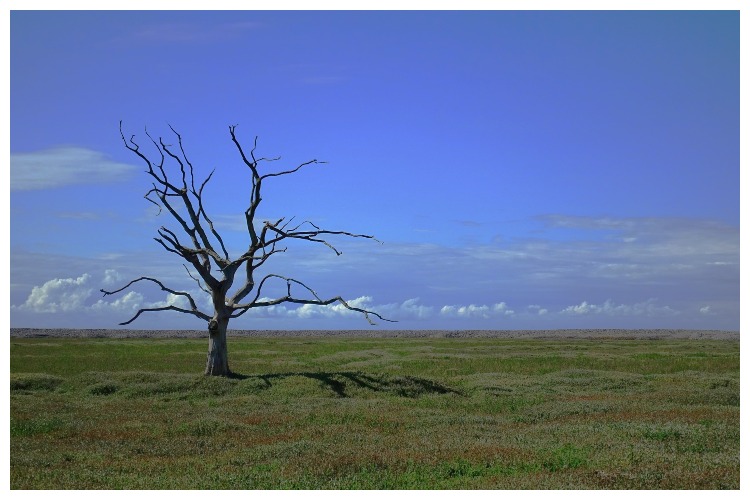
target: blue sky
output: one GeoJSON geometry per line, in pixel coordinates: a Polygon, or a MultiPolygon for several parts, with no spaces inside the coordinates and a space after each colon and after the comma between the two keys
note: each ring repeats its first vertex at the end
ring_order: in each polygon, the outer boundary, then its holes
{"type": "MultiPolygon", "coordinates": [[[[144,129],[171,142],[170,123],[180,134],[200,178],[217,168],[205,195],[207,207],[236,256],[247,247],[241,216],[248,202],[249,177],[229,138],[228,125],[237,124],[238,138],[248,147],[257,135],[260,155],[281,156],[280,169],[315,158],[328,162],[267,183],[260,219],[297,216],[328,228],[373,234],[384,243],[338,239],[339,257],[323,246],[294,245],[267,269],[304,280],[321,295],[340,295],[400,322],[375,328],[504,329],[549,328],[740,328],[740,43],[739,12],[616,11],[362,12],[277,12],[13,11],[10,16],[10,322],[13,327],[115,327],[141,307],[175,300],[147,284],[117,296],[102,297],[99,288],[116,288],[143,274],[202,296],[176,256],[166,253],[153,239],[159,226],[177,227],[142,197],[150,186],[141,162],[121,144],[117,122],[145,146],[144,129]]],[[[371,328],[364,319],[336,308],[286,306],[247,314],[229,327],[250,329],[371,328]]],[[[140,317],[133,328],[205,328],[197,318],[167,312],[140,317]]]]}

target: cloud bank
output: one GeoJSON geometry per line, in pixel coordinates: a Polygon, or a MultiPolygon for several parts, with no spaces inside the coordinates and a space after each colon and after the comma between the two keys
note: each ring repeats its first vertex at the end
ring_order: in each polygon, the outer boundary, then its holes
{"type": "MultiPolygon", "coordinates": [[[[552,311],[538,304],[518,304],[518,312],[505,302],[490,304],[468,304],[426,305],[421,303],[419,298],[411,298],[399,303],[378,303],[369,295],[346,300],[352,306],[375,311],[392,320],[416,322],[472,320],[475,327],[512,329],[524,326],[514,321],[541,316],[546,318],[585,317],[673,317],[684,313],[668,305],[660,305],[656,298],[629,304],[622,303],[618,304],[609,299],[599,304],[587,301],[566,306],[556,311],[552,311]]],[[[107,268],[97,282],[88,273],[72,278],[56,278],[34,287],[24,303],[10,309],[30,313],[46,314],[55,313],[75,313],[82,317],[104,314],[119,318],[118,323],[127,320],[140,308],[162,307],[172,305],[189,308],[186,297],[166,293],[158,300],[147,299],[143,293],[133,290],[112,298],[89,299],[96,293],[97,284],[110,285],[121,277],[117,271],[107,268]]],[[[249,310],[244,318],[281,318],[314,321],[324,319],[361,319],[361,314],[336,303],[327,306],[282,304],[249,310]]],[[[192,294],[204,312],[211,312],[211,301],[207,294],[197,289],[186,290],[192,294]]],[[[704,306],[697,311],[702,315],[713,315],[710,306],[704,306]]],[[[234,326],[241,329],[240,320],[236,320],[234,326]]],[[[265,296],[262,301],[271,299],[265,296]]]]}
{"type": "Polygon", "coordinates": [[[91,277],[88,273],[76,278],[63,278],[50,280],[40,286],[35,286],[26,301],[19,309],[35,312],[48,313],[76,311],[83,308],[85,300],[92,294],[93,290],[89,285],[91,277]]]}
{"type": "Polygon", "coordinates": [[[511,316],[516,313],[507,307],[504,301],[491,306],[485,305],[478,305],[470,304],[466,306],[452,305],[443,306],[440,310],[441,316],[452,317],[481,318],[487,319],[491,317],[504,316],[511,316]]]}
{"type": "Polygon", "coordinates": [[[577,305],[572,305],[565,308],[561,311],[562,314],[579,315],[595,315],[618,316],[647,316],[651,317],[660,316],[673,316],[680,313],[668,306],[656,306],[657,299],[650,299],[646,301],[634,304],[620,304],[616,305],[612,300],[606,300],[602,305],[592,304],[584,301],[577,305]]]}
{"type": "MultiPolygon", "coordinates": [[[[378,325],[385,328],[505,328],[509,329],[586,327],[641,328],[661,327],[739,329],[739,229],[718,222],[682,219],[604,219],[556,216],[545,219],[545,229],[563,232],[547,235],[543,230],[538,237],[456,247],[434,244],[394,243],[376,246],[359,244],[342,245],[343,255],[339,257],[323,248],[301,247],[270,262],[267,271],[292,276],[316,287],[321,296],[341,295],[356,305],[379,313],[400,323],[378,325]]],[[[113,297],[95,298],[98,287],[117,288],[136,275],[156,276],[174,289],[190,291],[206,312],[211,310],[208,298],[173,259],[157,252],[132,254],[125,252],[90,260],[15,253],[11,257],[11,321],[55,325],[56,318],[77,313],[77,322],[86,326],[95,314],[112,326],[131,317],[127,314],[146,304],[169,304],[171,300],[181,300],[146,285],[113,297]],[[70,275],[57,275],[58,269],[69,269],[70,275]]],[[[369,328],[361,316],[336,303],[326,307],[285,305],[253,310],[232,323],[234,328],[369,328]]],[[[159,313],[131,327],[151,327],[151,322],[179,323],[179,315],[190,319],[189,327],[197,327],[194,318],[176,313],[159,313]]],[[[286,290],[265,290],[273,296],[286,290]]]]}
{"type": "Polygon", "coordinates": [[[136,167],[111,160],[103,153],[80,147],[59,147],[41,151],[26,153],[11,153],[10,174],[10,184],[11,190],[22,191],[46,189],[82,184],[94,184],[118,182],[124,180],[132,173],[136,171],[136,167]]]}

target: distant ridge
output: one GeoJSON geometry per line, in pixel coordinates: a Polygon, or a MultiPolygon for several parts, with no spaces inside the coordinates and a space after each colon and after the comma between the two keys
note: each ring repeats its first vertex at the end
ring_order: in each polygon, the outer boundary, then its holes
{"type": "MultiPolygon", "coordinates": [[[[740,341],[739,331],[670,329],[560,329],[558,330],[228,330],[229,337],[257,337],[262,338],[285,337],[342,337],[365,338],[463,338],[552,339],[680,339],[729,340],[740,341]]],[[[207,338],[207,330],[139,330],[117,329],[64,329],[10,328],[11,338],[66,338],[207,338]]]]}

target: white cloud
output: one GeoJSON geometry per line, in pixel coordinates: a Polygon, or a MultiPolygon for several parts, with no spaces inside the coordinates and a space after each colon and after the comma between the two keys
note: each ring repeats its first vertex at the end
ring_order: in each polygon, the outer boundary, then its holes
{"type": "Polygon", "coordinates": [[[548,309],[544,308],[543,308],[539,305],[534,304],[532,305],[527,306],[527,309],[530,313],[540,315],[544,315],[548,313],[548,309]]]}
{"type": "Polygon", "coordinates": [[[623,304],[615,305],[612,300],[606,300],[602,305],[592,304],[585,301],[577,305],[572,305],[565,308],[561,311],[562,314],[573,315],[595,315],[618,316],[646,316],[650,317],[659,316],[672,316],[680,313],[668,306],[656,306],[656,299],[650,299],[644,302],[637,303],[630,305],[623,304]]]}
{"type": "Polygon", "coordinates": [[[17,153],[11,154],[10,173],[10,182],[11,190],[34,190],[56,188],[70,185],[104,183],[120,181],[136,170],[136,167],[111,160],[102,153],[84,148],[71,146],[60,147],[28,153],[17,153]]]}
{"type": "Polygon", "coordinates": [[[420,298],[411,298],[402,302],[401,304],[395,303],[373,306],[373,310],[379,313],[385,317],[392,320],[409,319],[425,319],[433,316],[434,311],[434,307],[419,304],[420,298]]]}
{"type": "MultiPolygon", "coordinates": [[[[288,309],[287,314],[301,318],[324,317],[346,316],[359,315],[360,313],[349,309],[340,303],[337,303],[325,306],[305,304],[295,309],[288,309]]],[[[346,301],[351,306],[371,310],[372,308],[372,298],[368,296],[364,296],[346,301]]]]}
{"type": "MultiPolygon", "coordinates": [[[[14,309],[27,312],[44,313],[86,312],[84,311],[123,313],[134,312],[143,307],[153,308],[173,305],[184,308],[189,309],[190,305],[186,297],[169,293],[162,300],[152,301],[147,301],[144,295],[134,290],[124,291],[120,294],[103,298],[87,305],[86,301],[95,291],[92,285],[96,282],[88,272],[76,278],[59,278],[50,280],[39,286],[34,286],[26,301],[19,306],[10,306],[14,309]]],[[[103,285],[111,285],[123,279],[122,275],[115,269],[104,269],[100,281],[103,285]]],[[[209,298],[205,293],[198,289],[187,291],[205,308],[213,307],[209,298]],[[200,297],[206,297],[205,301],[201,304],[200,297]]]]}
{"type": "Polygon", "coordinates": [[[185,296],[168,293],[165,299],[161,301],[153,302],[147,304],[146,307],[153,308],[165,307],[174,306],[186,309],[190,309],[191,307],[188,300],[185,296]]]}
{"type": "Polygon", "coordinates": [[[102,281],[103,285],[110,285],[122,280],[123,276],[116,270],[112,269],[106,269],[104,272],[104,277],[102,281]]]}
{"type": "Polygon", "coordinates": [[[139,292],[131,291],[121,297],[112,301],[105,301],[100,299],[90,307],[96,311],[109,311],[127,313],[127,312],[134,313],[140,308],[144,298],[139,292]]]}
{"type": "Polygon", "coordinates": [[[716,314],[711,310],[711,307],[707,305],[708,306],[701,307],[699,310],[699,312],[703,315],[712,315],[716,314]]]}
{"type": "Polygon", "coordinates": [[[50,280],[40,286],[34,286],[26,301],[18,309],[35,312],[48,313],[76,311],[82,308],[86,300],[94,290],[87,286],[91,276],[86,273],[77,278],[61,278],[50,280]]]}
{"type": "Polygon", "coordinates": [[[456,305],[447,305],[442,307],[440,311],[441,315],[449,317],[472,318],[482,318],[486,319],[491,317],[502,316],[512,316],[515,312],[509,309],[505,302],[497,303],[492,306],[484,305],[477,305],[471,304],[466,306],[456,305]]]}
{"type": "MultiPolygon", "coordinates": [[[[106,300],[100,299],[95,303],[90,306],[92,311],[101,312],[109,312],[117,314],[113,317],[119,322],[128,319],[141,308],[159,308],[171,306],[173,305],[180,308],[190,310],[191,308],[189,301],[185,296],[167,293],[163,300],[153,301],[147,301],[145,296],[140,293],[132,290],[114,300],[106,300]]],[[[208,313],[212,312],[212,307],[211,298],[199,289],[187,290],[195,300],[199,310],[208,313]],[[202,302],[201,298],[206,298],[202,302]]]]}
{"type": "Polygon", "coordinates": [[[295,309],[288,310],[287,314],[307,319],[308,318],[324,316],[325,317],[332,317],[336,315],[336,312],[329,306],[314,306],[309,304],[305,304],[295,309]]]}
{"type": "MultiPolygon", "coordinates": [[[[307,304],[296,306],[284,303],[265,307],[259,307],[251,309],[247,312],[246,316],[266,317],[291,317],[304,319],[319,318],[332,318],[336,317],[361,315],[361,313],[350,310],[341,304],[337,303],[324,306],[319,305],[307,304]]],[[[346,301],[351,306],[369,310],[373,310],[372,302],[372,298],[367,295],[346,301]]],[[[260,297],[257,302],[262,302],[274,300],[268,297],[260,297]]]]}
{"type": "MultiPolygon", "coordinates": [[[[295,307],[291,304],[281,304],[272,306],[255,308],[248,311],[247,315],[267,317],[289,317],[306,319],[317,318],[351,317],[362,316],[359,312],[350,310],[338,302],[325,306],[306,304],[295,307]]],[[[373,303],[373,298],[367,295],[346,301],[351,306],[379,313],[384,317],[391,320],[418,319],[426,319],[433,315],[434,307],[419,304],[419,298],[408,299],[400,303],[393,303],[381,305],[373,303]]],[[[262,297],[259,302],[270,300],[270,298],[262,297]]]]}
{"type": "Polygon", "coordinates": [[[494,304],[492,310],[494,314],[507,315],[513,315],[514,311],[508,308],[505,302],[500,302],[502,303],[494,304]]]}
{"type": "Polygon", "coordinates": [[[616,263],[626,260],[630,263],[639,263],[647,266],[655,261],[661,266],[665,265],[664,259],[668,259],[682,266],[695,267],[706,265],[706,260],[713,262],[721,262],[729,266],[739,264],[740,229],[718,221],[695,218],[672,218],[662,217],[621,218],[572,216],[562,215],[547,215],[538,218],[549,228],[559,228],[591,231],[586,238],[579,237],[577,249],[593,252],[593,256],[600,253],[600,257],[592,260],[603,262],[605,258],[616,263]]]}
{"type": "Polygon", "coordinates": [[[595,306],[591,307],[585,300],[581,304],[567,307],[561,311],[562,313],[573,314],[587,314],[594,310],[595,306]]]}
{"type": "MultiPolygon", "coordinates": [[[[280,317],[289,316],[290,312],[285,305],[281,304],[264,307],[252,308],[244,315],[247,317],[280,317]]],[[[273,300],[273,299],[269,297],[260,297],[257,301],[262,302],[273,300]]]]}
{"type": "MultiPolygon", "coordinates": [[[[381,300],[366,301],[367,306],[385,317],[402,321],[394,327],[443,328],[446,320],[477,328],[503,317],[512,318],[513,328],[533,328],[582,327],[598,321],[617,327],[654,327],[739,329],[739,228],[717,222],[681,219],[616,219],[558,218],[557,222],[530,238],[503,238],[492,243],[461,247],[430,244],[343,242],[344,256],[338,258],[324,246],[302,246],[269,262],[268,271],[297,276],[316,284],[322,280],[331,291],[354,289],[351,281],[367,284],[366,293],[381,300]],[[505,309],[486,298],[494,298],[504,289],[505,309]],[[632,237],[637,239],[626,244],[621,237],[632,237]],[[659,301],[643,301],[648,297],[659,297],[659,301]]],[[[17,325],[31,317],[34,310],[53,309],[59,301],[29,295],[34,285],[42,285],[60,269],[66,269],[70,277],[91,274],[90,288],[113,288],[126,284],[106,269],[116,269],[127,279],[141,275],[156,276],[177,289],[195,287],[179,265],[157,251],[150,255],[116,254],[87,259],[11,253],[11,304],[18,304],[10,315],[17,325]]],[[[362,319],[336,303],[330,307],[286,305],[251,310],[234,324],[252,327],[259,317],[280,328],[297,328],[309,318],[325,319],[332,328],[362,319]]],[[[147,284],[137,290],[144,294],[143,304],[160,301],[166,304],[166,294],[147,284]]],[[[198,290],[193,295],[200,303],[201,311],[210,310],[209,298],[198,290]]],[[[33,321],[53,323],[64,315],[40,314],[33,321]]],[[[227,218],[220,222],[240,228],[241,220],[227,218]]],[[[113,324],[128,318],[113,315],[113,324]]],[[[172,319],[179,314],[154,314],[172,319]]],[[[103,300],[121,299],[126,292],[103,300]]],[[[126,308],[126,300],[112,306],[126,308]]],[[[263,290],[275,297],[276,289],[263,290]]]]}
{"type": "Polygon", "coordinates": [[[399,312],[403,313],[407,316],[419,318],[425,318],[431,316],[434,308],[430,306],[426,306],[418,304],[419,298],[411,298],[413,299],[408,299],[401,304],[399,308],[399,312]]]}

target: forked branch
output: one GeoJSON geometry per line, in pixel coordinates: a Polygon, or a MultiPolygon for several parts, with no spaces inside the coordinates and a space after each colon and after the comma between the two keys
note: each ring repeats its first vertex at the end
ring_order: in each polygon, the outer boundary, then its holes
{"type": "Polygon", "coordinates": [[[264,246],[274,245],[279,242],[287,238],[300,239],[323,244],[333,250],[338,255],[342,254],[339,250],[326,240],[318,237],[322,235],[341,235],[356,238],[360,238],[371,239],[380,242],[372,235],[359,234],[343,231],[322,230],[310,222],[306,221],[316,229],[309,231],[298,231],[297,229],[306,223],[304,222],[292,230],[287,231],[282,228],[277,227],[278,223],[274,224],[267,222],[263,228],[274,232],[277,236],[269,240],[265,240],[265,231],[263,235],[262,242],[264,246]]]}
{"type": "Polygon", "coordinates": [[[177,291],[164,285],[157,279],[149,277],[141,277],[131,281],[124,286],[116,290],[108,291],[100,289],[104,296],[112,295],[120,292],[128,288],[135,283],[142,281],[149,281],[158,285],[163,290],[173,295],[186,297],[190,305],[191,309],[187,309],[172,305],[150,308],[142,308],[129,320],[119,325],[126,325],[130,323],[140,316],[143,312],[152,311],[174,310],[180,312],[194,315],[205,320],[210,320],[209,316],[199,310],[195,301],[191,295],[187,292],[181,291],[177,291]]]}
{"type": "Polygon", "coordinates": [[[283,303],[306,305],[329,306],[336,303],[351,311],[362,313],[371,325],[373,317],[392,322],[373,311],[351,305],[340,296],[324,299],[302,281],[275,274],[266,275],[256,286],[255,273],[273,255],[288,250],[282,242],[289,239],[304,240],[326,245],[338,255],[342,253],[325,238],[332,236],[341,236],[378,240],[369,235],[323,229],[309,221],[292,224],[293,219],[280,218],[272,222],[268,221],[256,228],[256,215],[262,199],[261,186],[266,179],[294,174],[309,165],[327,163],[316,159],[303,162],[294,167],[261,173],[259,165],[279,161],[280,157],[256,157],[257,136],[249,152],[245,151],[237,138],[234,125],[229,127],[230,136],[245,165],[251,172],[249,203],[245,211],[245,220],[250,240],[247,250],[235,259],[230,257],[224,242],[207,212],[203,200],[204,190],[213,175],[213,171],[201,182],[196,182],[194,168],[185,151],[181,135],[173,128],[169,127],[177,141],[175,145],[169,144],[160,137],[156,140],[146,129],[145,133],[158,153],[151,158],[143,152],[133,136],[126,138],[120,121],[120,134],[125,147],[139,157],[146,165],[146,172],[151,178],[151,187],[145,195],[146,199],[168,212],[181,230],[173,231],[164,226],[159,228],[155,239],[166,251],[178,255],[194,268],[198,275],[193,275],[189,266],[184,267],[201,290],[211,296],[214,309],[213,317],[201,312],[191,294],[167,287],[155,278],[141,277],[114,291],[101,290],[105,296],[121,292],[139,281],[149,281],[158,285],[162,290],[187,299],[190,307],[180,307],[172,304],[142,308],[129,320],[121,324],[126,326],[145,312],[172,310],[192,315],[205,320],[235,318],[254,308],[271,306],[283,303]],[[286,284],[286,294],[275,299],[260,299],[265,285],[272,279],[281,280],[286,284]],[[236,273],[243,266],[245,281],[231,293],[236,273]],[[304,298],[293,294],[293,288],[300,290],[304,298]],[[248,303],[246,297],[254,297],[248,303]]]}
{"type": "Polygon", "coordinates": [[[375,325],[370,316],[374,316],[383,321],[392,322],[396,321],[385,318],[376,312],[350,305],[347,301],[340,296],[327,299],[321,299],[319,295],[310,287],[301,281],[276,274],[268,274],[261,280],[254,298],[250,303],[244,304],[237,304],[231,305],[233,312],[232,318],[238,317],[251,309],[259,307],[267,307],[277,305],[284,303],[291,303],[303,305],[310,305],[327,306],[337,302],[349,310],[362,313],[371,325],[375,325]],[[265,283],[269,280],[275,278],[286,282],[287,295],[275,299],[263,300],[259,300],[265,283]],[[315,298],[311,299],[296,298],[292,296],[292,284],[299,285],[311,294],[315,298]]]}
{"type": "Polygon", "coordinates": [[[135,315],[129,320],[124,322],[119,323],[119,325],[127,325],[136,320],[142,313],[147,312],[152,312],[173,310],[179,312],[193,315],[197,317],[206,321],[210,321],[211,317],[199,311],[189,310],[172,305],[167,306],[151,308],[143,308],[139,309],[135,315]]]}

